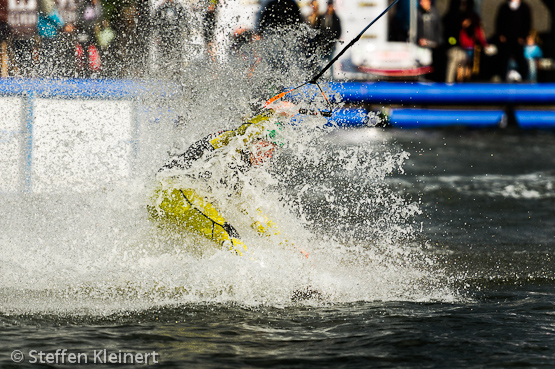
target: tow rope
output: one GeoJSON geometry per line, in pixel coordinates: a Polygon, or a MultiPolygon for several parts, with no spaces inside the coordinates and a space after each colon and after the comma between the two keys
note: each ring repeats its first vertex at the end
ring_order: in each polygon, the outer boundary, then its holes
{"type": "MultiPolygon", "coordinates": [[[[396,0],[389,5],[386,9],[371,22],[353,39],[321,70],[308,81],[305,82],[298,86],[287,91],[285,91],[271,98],[264,103],[263,109],[266,109],[269,105],[285,96],[290,93],[308,84],[313,84],[317,85],[320,91],[330,106],[331,104],[320,85],[318,84],[318,80],[347,50],[355,44],[370,27],[384,15],[394,6],[401,0],[396,0]]],[[[331,115],[331,112],[327,112],[327,114],[331,115]]]]}

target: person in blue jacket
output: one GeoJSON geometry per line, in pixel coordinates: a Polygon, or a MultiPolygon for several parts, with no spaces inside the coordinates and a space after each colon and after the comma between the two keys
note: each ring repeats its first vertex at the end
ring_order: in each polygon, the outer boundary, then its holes
{"type": "Polygon", "coordinates": [[[60,48],[59,41],[59,34],[65,23],[58,11],[56,4],[54,0],[41,0],[39,6],[39,10],[37,26],[37,32],[41,40],[40,55],[40,69],[43,75],[50,76],[56,75],[57,70],[60,63],[59,58],[59,52],[60,48]]]}

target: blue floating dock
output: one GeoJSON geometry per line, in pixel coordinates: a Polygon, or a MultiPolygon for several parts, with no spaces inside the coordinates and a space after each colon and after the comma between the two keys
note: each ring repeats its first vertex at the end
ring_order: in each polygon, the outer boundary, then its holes
{"type": "MultiPolygon", "coordinates": [[[[333,102],[338,94],[345,103],[382,104],[409,104],[416,105],[423,104],[482,105],[534,105],[555,104],[555,83],[529,84],[460,83],[456,84],[407,82],[330,82],[321,86],[333,102]]],[[[34,92],[35,96],[87,98],[128,98],[155,91],[166,96],[175,96],[181,93],[179,84],[162,81],[110,80],[74,79],[39,79],[5,78],[0,80],[0,95],[20,95],[34,92]]],[[[286,97],[293,99],[312,99],[323,98],[316,86],[307,85],[286,97]]]]}
{"type": "MultiPolygon", "coordinates": [[[[499,127],[508,116],[501,111],[495,110],[477,110],[475,106],[508,107],[534,105],[555,105],[555,83],[524,84],[462,83],[455,84],[408,82],[332,82],[320,84],[331,101],[338,99],[348,104],[373,106],[380,105],[386,108],[392,105],[400,105],[410,109],[393,109],[390,118],[392,126],[405,128],[416,127],[468,126],[472,128],[499,127]],[[420,105],[448,106],[460,106],[462,110],[416,109],[420,105]]],[[[35,98],[97,99],[133,99],[154,94],[164,97],[179,97],[182,92],[180,84],[166,81],[66,79],[40,79],[6,78],[0,80],[0,96],[25,96],[35,98]]],[[[529,110],[519,110],[514,115],[522,129],[554,129],[555,111],[529,110]]],[[[338,109],[328,120],[328,126],[355,127],[369,125],[369,116],[365,109],[338,109]]],[[[289,99],[315,100],[324,98],[316,86],[308,85],[286,96],[289,99]]]]}
{"type": "Polygon", "coordinates": [[[394,127],[407,129],[422,128],[454,127],[461,126],[471,128],[496,128],[506,124],[506,114],[502,111],[497,111],[482,110],[478,111],[458,110],[442,110],[420,109],[392,109],[389,114],[389,124],[394,127]]]}
{"type": "Polygon", "coordinates": [[[525,129],[555,130],[555,111],[521,110],[523,111],[516,111],[515,114],[516,119],[520,128],[525,129]]]}
{"type": "Polygon", "coordinates": [[[180,91],[178,84],[156,81],[115,80],[71,79],[46,79],[6,78],[0,80],[0,96],[19,96],[32,94],[33,96],[41,98],[53,98],[102,99],[126,99],[133,98],[145,95],[154,91],[161,96],[168,97],[179,95],[180,91]]]}
{"type": "Polygon", "coordinates": [[[324,126],[333,127],[331,126],[344,127],[359,127],[368,125],[369,118],[368,113],[365,109],[341,109],[337,110],[334,110],[332,116],[328,118],[328,123],[324,126]]]}
{"type": "MultiPolygon", "coordinates": [[[[367,110],[359,108],[360,109],[339,109],[333,110],[331,117],[327,117],[327,122],[323,127],[358,127],[367,126],[369,121],[369,116],[367,110]]],[[[302,121],[311,116],[311,113],[307,114],[298,114],[292,117],[291,120],[294,124],[298,124],[304,122],[302,121]]]]}
{"type": "Polygon", "coordinates": [[[454,84],[405,82],[407,83],[389,82],[347,82],[345,83],[329,83],[326,87],[333,99],[335,97],[332,92],[339,93],[343,101],[347,103],[382,104],[394,104],[417,105],[421,104],[452,105],[513,105],[517,104],[528,105],[538,105],[555,104],[555,84],[551,83],[533,84],[505,84],[483,83],[462,83],[454,84]]]}

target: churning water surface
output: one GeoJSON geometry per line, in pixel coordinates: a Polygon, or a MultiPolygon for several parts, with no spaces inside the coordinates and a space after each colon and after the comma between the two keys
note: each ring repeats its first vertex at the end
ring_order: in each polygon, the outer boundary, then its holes
{"type": "Polygon", "coordinates": [[[291,225],[299,245],[311,253],[308,260],[298,253],[266,240],[251,246],[253,260],[219,251],[201,252],[191,245],[200,241],[177,235],[160,237],[146,217],[140,198],[143,194],[128,188],[107,189],[84,196],[2,196],[2,207],[10,216],[2,217],[2,366],[10,366],[12,350],[20,350],[29,357],[31,349],[52,353],[59,349],[88,353],[91,361],[95,350],[106,349],[110,352],[157,352],[162,366],[193,367],[309,367],[332,366],[361,367],[500,367],[515,366],[550,367],[555,359],[554,268],[554,135],[537,133],[392,131],[372,128],[331,132],[309,149],[323,160],[293,164],[295,155],[280,156],[277,161],[283,166],[272,175],[288,178],[264,200],[288,205],[274,209],[275,220],[291,225]],[[320,293],[296,300],[295,292],[304,289],[320,293]]]}

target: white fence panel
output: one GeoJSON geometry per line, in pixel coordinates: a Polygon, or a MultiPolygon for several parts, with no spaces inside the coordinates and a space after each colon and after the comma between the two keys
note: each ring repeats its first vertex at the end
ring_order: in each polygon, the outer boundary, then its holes
{"type": "Polygon", "coordinates": [[[23,168],[21,164],[23,160],[23,136],[22,132],[24,120],[24,111],[23,98],[15,97],[4,97],[0,99],[0,192],[12,192],[20,190],[23,177],[23,168]]]}

